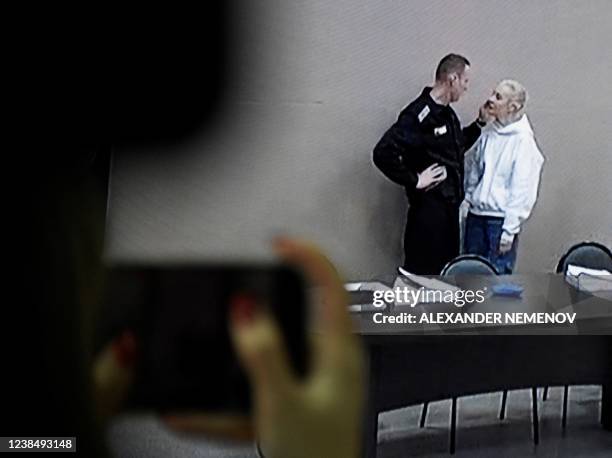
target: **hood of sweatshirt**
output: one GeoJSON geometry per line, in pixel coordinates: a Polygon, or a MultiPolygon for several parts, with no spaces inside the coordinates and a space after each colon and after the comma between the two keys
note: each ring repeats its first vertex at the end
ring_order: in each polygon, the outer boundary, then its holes
{"type": "Polygon", "coordinates": [[[499,135],[513,135],[521,133],[526,134],[533,136],[533,130],[529,121],[526,114],[523,114],[519,120],[505,126],[497,121],[495,121],[491,124],[491,128],[499,135]]]}

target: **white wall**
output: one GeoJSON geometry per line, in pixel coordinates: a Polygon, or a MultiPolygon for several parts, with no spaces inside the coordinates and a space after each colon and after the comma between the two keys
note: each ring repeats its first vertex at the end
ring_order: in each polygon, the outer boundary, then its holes
{"type": "Polygon", "coordinates": [[[228,81],[230,97],[217,128],[164,153],[118,154],[112,176],[107,243],[110,258],[190,257],[243,255],[253,257],[266,253],[265,240],[278,231],[301,235],[319,242],[348,277],[360,278],[393,271],[402,259],[402,238],[406,207],[403,190],[386,180],[371,164],[371,149],[403,108],[429,83],[438,60],[449,52],[463,53],[472,61],[472,83],[469,93],[455,107],[463,122],[472,122],[478,107],[498,80],[509,77],[523,82],[532,96],[528,110],[539,144],[547,159],[538,204],[520,239],[518,271],[550,270],[570,243],[588,238],[612,245],[612,70],[609,45],[612,40],[612,4],[609,0],[571,1],[431,1],[311,0],[307,2],[269,0],[238,10],[235,19],[237,46],[232,55],[235,76],[228,81]]]}

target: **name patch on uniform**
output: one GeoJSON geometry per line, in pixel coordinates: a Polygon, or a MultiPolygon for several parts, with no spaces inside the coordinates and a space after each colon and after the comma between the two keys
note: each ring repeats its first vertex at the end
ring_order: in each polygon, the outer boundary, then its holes
{"type": "Polygon", "coordinates": [[[435,136],[439,136],[443,135],[447,132],[447,128],[446,125],[441,126],[436,128],[434,128],[434,134],[435,136]]]}
{"type": "Polygon", "coordinates": [[[418,115],[418,118],[419,122],[422,122],[429,113],[430,111],[429,107],[426,105],[418,115]]]}

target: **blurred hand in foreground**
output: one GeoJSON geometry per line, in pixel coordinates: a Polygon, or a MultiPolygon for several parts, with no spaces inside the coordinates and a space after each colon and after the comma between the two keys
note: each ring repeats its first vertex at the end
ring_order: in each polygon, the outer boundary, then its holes
{"type": "MultiPolygon", "coordinates": [[[[321,300],[316,315],[319,320],[312,341],[312,364],[308,376],[302,380],[297,379],[292,371],[280,330],[264,307],[246,303],[247,299],[241,298],[239,304],[233,304],[231,315],[230,332],[239,357],[250,379],[253,398],[253,420],[256,437],[265,458],[356,458],[360,452],[363,407],[365,394],[363,356],[359,338],[352,331],[352,323],[348,310],[348,298],[341,279],[330,261],[314,245],[290,239],[280,238],[274,242],[274,248],[281,259],[303,271],[312,284],[318,288],[321,300]]],[[[166,423],[175,430],[217,434],[233,429],[233,437],[247,437],[249,428],[244,421],[230,417],[224,418],[203,415],[165,417],[166,423]]]]}
{"type": "Polygon", "coordinates": [[[134,377],[134,367],[137,356],[137,342],[133,333],[126,330],[112,340],[101,352],[94,361],[93,376],[95,408],[100,419],[104,422],[122,410],[124,402],[132,385],[134,377]]]}

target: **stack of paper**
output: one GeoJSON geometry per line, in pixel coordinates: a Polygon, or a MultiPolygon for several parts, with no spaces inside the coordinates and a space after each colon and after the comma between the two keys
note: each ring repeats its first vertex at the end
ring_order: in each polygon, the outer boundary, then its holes
{"type": "MultiPolygon", "coordinates": [[[[390,287],[380,282],[362,282],[344,283],[345,290],[350,293],[357,293],[381,291],[385,292],[391,290],[390,287]]],[[[387,306],[386,302],[380,306],[375,306],[369,300],[369,303],[353,303],[349,305],[349,312],[378,312],[386,310],[387,306]]]]}
{"type": "MultiPolygon", "coordinates": [[[[415,289],[407,284],[403,279],[406,279],[418,286],[422,291],[422,293],[418,295],[417,303],[433,303],[438,302],[439,294],[427,294],[427,291],[440,291],[444,292],[449,291],[453,292],[461,290],[456,286],[434,278],[428,278],[413,274],[400,267],[399,266],[398,270],[402,276],[397,277],[394,287],[407,287],[413,290],[415,289]]],[[[396,300],[396,305],[406,305],[403,303],[398,303],[396,300]]]]}
{"type": "Polygon", "coordinates": [[[395,305],[398,306],[407,305],[412,306],[416,305],[420,301],[412,299],[416,296],[417,289],[403,281],[402,277],[398,276],[395,280],[393,287],[393,290],[397,292],[399,287],[399,294],[396,294],[395,301],[395,305]],[[414,290],[415,295],[411,294],[414,290]]]}
{"type": "Polygon", "coordinates": [[[566,281],[580,291],[592,292],[607,291],[612,291],[612,273],[606,270],[592,269],[581,266],[569,264],[565,276],[566,281]]]}
{"type": "Polygon", "coordinates": [[[448,291],[457,291],[461,289],[454,285],[449,284],[437,279],[424,277],[410,273],[401,267],[397,268],[400,273],[411,281],[427,289],[433,290],[448,291]]]}

